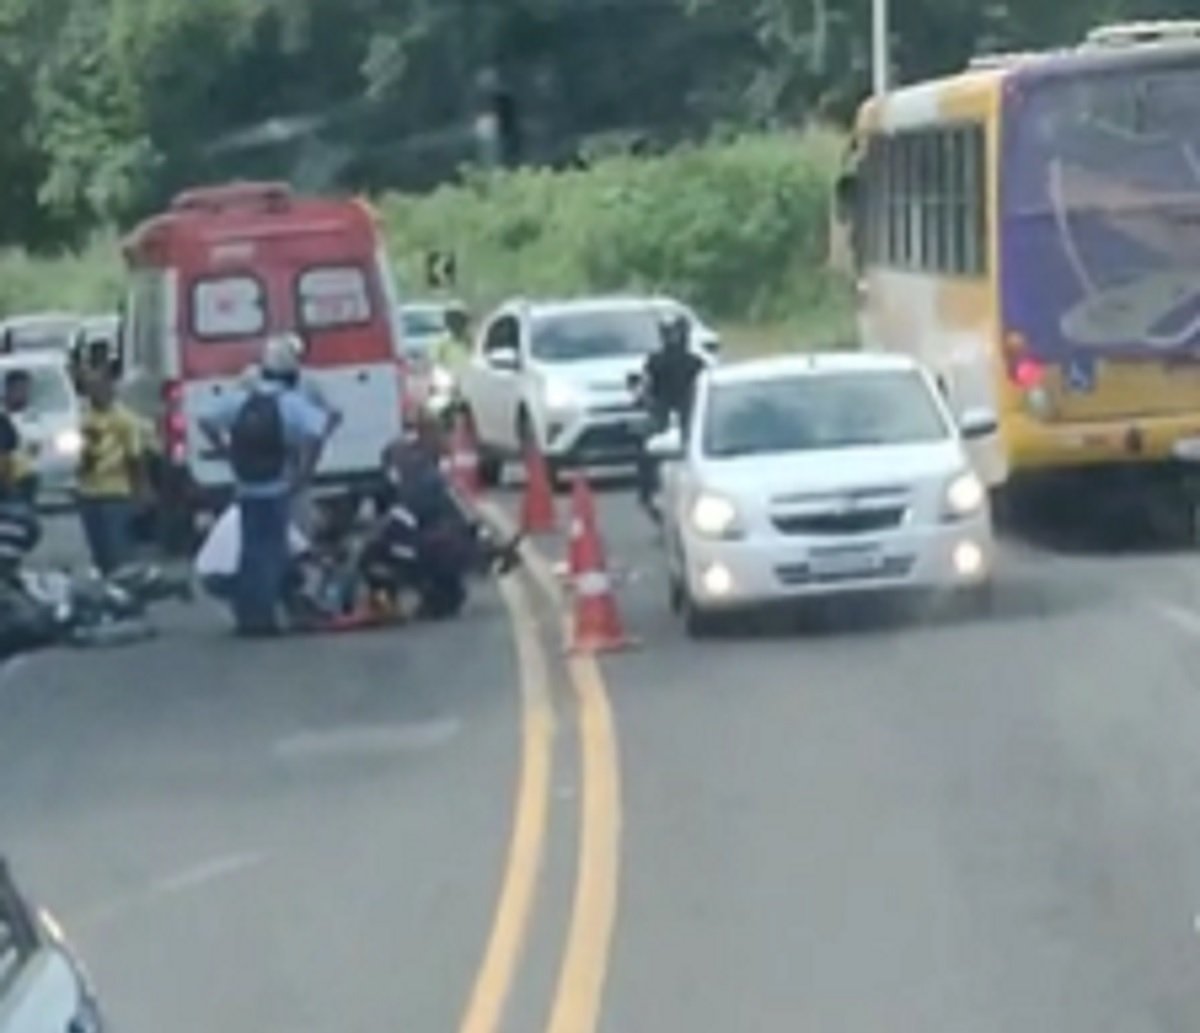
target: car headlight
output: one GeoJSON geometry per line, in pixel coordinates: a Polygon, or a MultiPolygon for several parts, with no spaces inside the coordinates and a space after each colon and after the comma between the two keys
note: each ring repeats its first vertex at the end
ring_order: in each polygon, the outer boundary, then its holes
{"type": "Polygon", "coordinates": [[[548,409],[559,410],[574,408],[579,402],[580,396],[575,386],[568,382],[554,379],[546,381],[544,389],[544,400],[548,409]]]}
{"type": "Polygon", "coordinates": [[[691,521],[694,528],[701,535],[712,538],[726,538],[733,537],[740,533],[739,514],[736,505],[729,499],[724,496],[709,492],[703,492],[696,497],[691,510],[691,521]]]}
{"type": "Polygon", "coordinates": [[[945,495],[945,509],[949,518],[964,518],[975,514],[983,507],[987,493],[980,479],[975,473],[968,471],[954,477],[947,487],[945,495]]]}
{"type": "Polygon", "coordinates": [[[73,457],[77,456],[82,452],[83,444],[82,434],[77,429],[68,429],[60,432],[54,437],[54,448],[57,453],[64,456],[73,457]]]}
{"type": "Polygon", "coordinates": [[[446,369],[442,367],[435,367],[430,376],[430,381],[432,388],[435,392],[446,394],[451,393],[455,390],[455,380],[453,375],[446,369]]]}

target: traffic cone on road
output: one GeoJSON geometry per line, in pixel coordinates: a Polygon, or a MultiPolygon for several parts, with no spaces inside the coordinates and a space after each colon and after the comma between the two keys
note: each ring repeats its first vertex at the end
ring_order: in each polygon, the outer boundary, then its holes
{"type": "Polygon", "coordinates": [[[573,478],[572,487],[566,573],[572,584],[583,573],[586,554],[584,543],[585,526],[598,527],[594,496],[584,475],[577,471],[573,478]]]}
{"type": "Polygon", "coordinates": [[[530,534],[551,533],[557,530],[557,516],[551,483],[544,459],[535,442],[527,444],[524,452],[525,486],[522,503],[521,526],[523,531],[530,534]]]}
{"type": "Polygon", "coordinates": [[[577,474],[572,499],[572,540],[569,547],[574,589],[574,615],[571,647],[573,652],[589,654],[622,650],[634,644],[625,632],[619,613],[596,520],[596,512],[591,490],[582,474],[577,474]]]}
{"type": "Polygon", "coordinates": [[[460,414],[456,420],[450,442],[449,458],[449,470],[451,481],[464,498],[468,500],[476,500],[482,495],[482,489],[479,473],[479,458],[477,445],[473,431],[466,416],[460,414]]]}

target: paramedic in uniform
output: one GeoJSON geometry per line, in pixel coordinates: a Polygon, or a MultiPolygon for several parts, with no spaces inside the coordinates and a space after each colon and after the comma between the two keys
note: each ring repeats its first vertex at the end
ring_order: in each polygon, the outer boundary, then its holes
{"type": "MultiPolygon", "coordinates": [[[[321,444],[321,450],[344,421],[344,413],[332,401],[316,378],[305,373],[302,364],[305,348],[301,337],[294,333],[284,333],[268,339],[268,347],[285,348],[290,349],[296,358],[294,372],[280,378],[285,387],[297,391],[326,415],[326,424],[321,444]]],[[[297,526],[307,535],[313,534],[316,522],[315,506],[308,486],[298,489],[293,499],[293,518],[297,526]]],[[[245,373],[246,385],[252,384],[263,376],[261,365],[254,365],[245,373]]],[[[320,451],[315,462],[320,463],[320,451]]]]}
{"type": "Polygon", "coordinates": [[[274,635],[280,631],[279,612],[289,560],[289,536],[294,498],[305,490],[312,477],[329,424],[329,415],[302,392],[293,388],[300,373],[298,353],[286,336],[268,339],[257,374],[243,379],[243,387],[225,396],[200,420],[200,429],[214,449],[229,459],[233,470],[240,521],[241,543],[234,589],[234,610],[238,633],[247,636],[274,635]]]}

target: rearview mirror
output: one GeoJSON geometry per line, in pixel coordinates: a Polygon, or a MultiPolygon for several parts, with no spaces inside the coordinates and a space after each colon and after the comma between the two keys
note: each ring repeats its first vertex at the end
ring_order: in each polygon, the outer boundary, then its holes
{"type": "Polygon", "coordinates": [[[497,371],[516,372],[520,367],[520,356],[515,348],[497,348],[487,352],[486,360],[489,366],[497,371]]]}
{"type": "Polygon", "coordinates": [[[959,426],[960,432],[964,439],[975,440],[991,436],[997,432],[999,428],[998,419],[995,413],[988,409],[976,408],[964,412],[959,420],[959,426]]]}
{"type": "Polygon", "coordinates": [[[655,459],[666,460],[682,458],[684,450],[682,434],[678,427],[672,427],[649,438],[646,444],[647,453],[655,459]]]}

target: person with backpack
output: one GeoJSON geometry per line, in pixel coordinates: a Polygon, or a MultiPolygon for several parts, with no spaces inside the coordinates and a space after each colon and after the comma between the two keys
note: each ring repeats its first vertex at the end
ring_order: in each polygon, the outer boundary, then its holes
{"type": "Polygon", "coordinates": [[[81,426],[83,442],[77,474],[78,509],[93,565],[103,577],[107,577],[130,561],[132,550],[132,525],[138,496],[143,489],[143,438],[141,425],[133,413],[116,400],[113,378],[107,369],[89,371],[85,381],[87,404],[81,426]]]}
{"type": "Polygon", "coordinates": [[[241,544],[234,590],[234,612],[238,633],[248,636],[268,636],[282,631],[279,618],[289,559],[288,539],[293,502],[311,480],[328,427],[328,414],[292,386],[299,371],[299,357],[286,336],[269,338],[256,376],[243,379],[243,386],[225,395],[200,421],[200,429],[214,450],[227,457],[233,471],[241,531],[241,544]]]}

